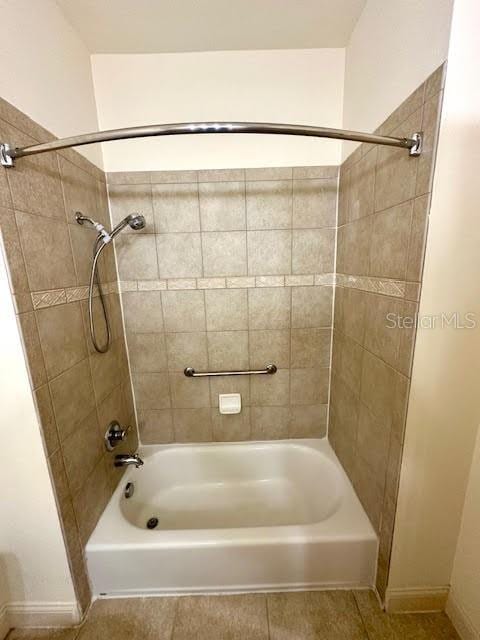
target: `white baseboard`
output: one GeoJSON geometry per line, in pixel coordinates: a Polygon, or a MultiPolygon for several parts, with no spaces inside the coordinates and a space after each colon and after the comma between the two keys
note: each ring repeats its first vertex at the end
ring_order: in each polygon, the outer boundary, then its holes
{"type": "Polygon", "coordinates": [[[388,613],[404,613],[427,612],[444,611],[449,593],[449,587],[439,587],[437,588],[392,589],[387,589],[385,600],[385,608],[388,613]]]}
{"type": "Polygon", "coordinates": [[[468,615],[460,604],[456,601],[453,593],[451,592],[447,601],[446,612],[460,637],[464,640],[480,640],[480,630],[476,630],[468,615]]]}
{"type": "Polygon", "coordinates": [[[4,605],[0,612],[0,639],[4,638],[9,629],[14,628],[43,627],[70,627],[80,623],[81,617],[77,602],[11,602],[4,605]]]}

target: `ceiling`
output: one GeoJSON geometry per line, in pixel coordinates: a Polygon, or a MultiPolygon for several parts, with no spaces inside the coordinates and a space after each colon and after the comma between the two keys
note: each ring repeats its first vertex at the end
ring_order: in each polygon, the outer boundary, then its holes
{"type": "Polygon", "coordinates": [[[226,50],[319,48],[326,47],[344,47],[367,0],[56,0],[59,6],[92,53],[151,53],[226,50]]]}

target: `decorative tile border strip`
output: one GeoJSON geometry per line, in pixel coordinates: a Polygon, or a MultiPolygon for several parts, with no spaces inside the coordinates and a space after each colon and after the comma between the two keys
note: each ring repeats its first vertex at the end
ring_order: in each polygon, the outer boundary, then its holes
{"type": "MultiPolygon", "coordinates": [[[[33,309],[38,309],[85,300],[88,298],[89,286],[73,287],[43,291],[32,292],[31,297],[33,309]]],[[[102,283],[102,290],[105,295],[118,292],[118,282],[102,283]]],[[[94,296],[98,297],[98,287],[94,286],[94,296]]]]}
{"type": "MultiPolygon", "coordinates": [[[[392,279],[387,279],[341,274],[325,273],[325,274],[249,276],[200,278],[191,278],[123,281],[102,284],[102,289],[105,295],[113,293],[139,291],[192,290],[260,288],[315,286],[342,286],[414,301],[418,301],[420,292],[420,284],[392,279]]],[[[34,310],[88,299],[88,286],[79,286],[62,289],[32,292],[31,298],[34,310]]],[[[98,288],[95,287],[94,295],[98,297],[98,288]]]]}
{"type": "Polygon", "coordinates": [[[121,292],[142,291],[187,290],[263,288],[307,286],[333,286],[335,282],[335,276],[332,272],[323,274],[289,275],[248,276],[199,278],[164,279],[156,280],[121,281],[119,285],[121,292]]]}
{"type": "Polygon", "coordinates": [[[359,289],[368,292],[376,293],[399,298],[405,298],[407,282],[398,280],[377,278],[365,276],[361,276],[341,274],[336,274],[336,284],[341,287],[359,289]]]}

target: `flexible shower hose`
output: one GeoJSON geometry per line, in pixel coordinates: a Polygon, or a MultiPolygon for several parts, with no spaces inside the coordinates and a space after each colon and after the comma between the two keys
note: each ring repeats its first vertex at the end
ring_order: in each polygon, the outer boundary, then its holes
{"type": "Polygon", "coordinates": [[[103,250],[107,245],[99,234],[94,247],[94,253],[92,263],[89,288],[88,301],[89,327],[91,340],[95,350],[99,353],[105,353],[109,350],[111,339],[111,333],[102,290],[101,284],[98,278],[98,273],[97,269],[99,256],[103,250]],[[95,323],[93,313],[93,307],[94,287],[96,283],[103,312],[106,330],[106,340],[105,344],[101,346],[97,340],[95,328],[95,323]]]}

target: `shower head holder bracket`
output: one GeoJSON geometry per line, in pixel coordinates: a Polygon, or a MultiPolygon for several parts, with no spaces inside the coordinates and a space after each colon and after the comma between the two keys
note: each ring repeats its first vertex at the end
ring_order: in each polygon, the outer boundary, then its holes
{"type": "Polygon", "coordinates": [[[8,153],[11,149],[10,145],[6,143],[0,143],[0,162],[1,166],[8,168],[14,167],[15,163],[14,158],[8,153]]]}

